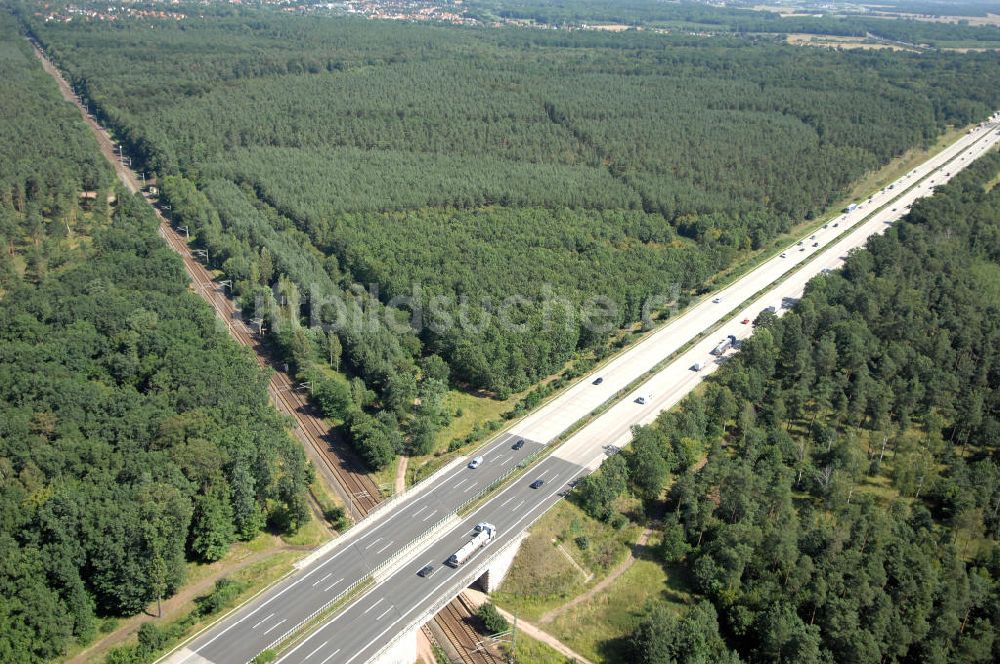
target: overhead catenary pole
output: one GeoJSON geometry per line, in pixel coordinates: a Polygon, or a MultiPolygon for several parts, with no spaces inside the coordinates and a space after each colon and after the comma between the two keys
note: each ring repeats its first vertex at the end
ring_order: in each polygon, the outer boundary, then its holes
{"type": "Polygon", "coordinates": [[[515,612],[514,617],[511,633],[511,643],[510,660],[511,664],[516,661],[516,638],[517,632],[518,614],[519,613],[515,612]]]}

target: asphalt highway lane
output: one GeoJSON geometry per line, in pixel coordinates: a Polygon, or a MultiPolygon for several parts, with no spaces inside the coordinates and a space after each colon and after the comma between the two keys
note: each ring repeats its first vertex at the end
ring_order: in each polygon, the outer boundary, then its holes
{"type": "Polygon", "coordinates": [[[846,213],[712,295],[577,383],[477,452],[485,461],[477,470],[459,466],[380,516],[362,533],[317,557],[311,564],[238,609],[169,657],[168,663],[244,663],[397,552],[571,426],[669,356],[691,343],[679,358],[574,435],[522,479],[495,496],[454,529],[430,543],[413,547],[403,559],[411,560],[309,637],[310,651],[300,646],[281,661],[359,662],[379,648],[378,637],[406,624],[406,619],[441,599],[433,595],[463,572],[444,567],[428,580],[414,576],[425,560],[444,560],[463,543],[462,537],[477,521],[492,521],[500,528],[496,547],[516,535],[560,497],[561,483],[597,467],[606,455],[609,443],[619,447],[628,441],[632,425],[650,422],[660,411],[675,404],[717,366],[709,351],[728,333],[744,339],[752,329],[741,320],[755,318],[760,309],[800,296],[807,281],[824,269],[835,268],[850,249],[859,246],[905,212],[916,197],[923,196],[1000,140],[992,125],[966,135],[850,213],[846,213]],[[553,480],[537,491],[527,487],[537,474],[551,471],[553,480]],[[518,437],[528,441],[520,451],[511,448],[518,437]],[[934,171],[933,175],[909,192],[905,189],[934,171]],[[700,373],[690,369],[697,361],[706,364],[700,373]],[[644,404],[636,403],[639,394],[649,397],[644,404]],[[717,330],[699,340],[699,335],[718,326],[717,330]],[[886,209],[868,218],[872,212],[885,204],[886,209]],[[599,375],[603,380],[599,386],[592,383],[599,375]]]}
{"type": "MultiPolygon", "coordinates": [[[[722,322],[718,330],[698,341],[657,374],[568,439],[521,478],[487,502],[447,534],[421,548],[414,563],[385,579],[378,587],[345,609],[277,661],[289,664],[353,664],[367,661],[411,623],[451,599],[450,595],[475,578],[464,567],[454,570],[441,564],[468,539],[475,524],[484,520],[498,526],[499,536],[494,548],[517,537],[538,517],[558,501],[567,488],[565,483],[594,471],[607,456],[628,443],[633,425],[650,423],[662,410],[674,406],[721,363],[710,352],[723,337],[732,334],[741,340],[752,334],[752,326],[741,321],[755,318],[764,307],[774,306],[779,313],[801,296],[807,282],[825,270],[840,266],[849,251],[862,246],[872,235],[883,231],[919,198],[926,195],[1000,140],[995,130],[987,128],[966,136],[932,161],[932,165],[909,173],[892,188],[875,195],[861,210],[839,216],[814,234],[763,265],[721,292],[721,302],[711,302],[720,294],[713,294],[696,308],[695,319],[710,327],[722,322]],[[438,571],[428,580],[415,575],[424,564],[438,565],[438,571]],[[539,490],[530,489],[530,483],[547,473],[551,479],[539,490]],[[941,172],[912,188],[912,183],[940,168],[941,172]],[[782,279],[795,264],[804,264],[802,268],[782,279]],[[650,396],[645,404],[636,403],[639,395],[650,396]],[[697,361],[706,366],[700,371],[691,370],[697,361]],[[735,309],[728,305],[739,305],[751,297],[752,301],[735,309]],[[769,279],[760,289],[758,280],[769,279]]],[[[593,386],[594,377],[612,372],[606,367],[583,379],[571,391],[571,402],[584,409],[587,398],[580,395],[593,386]]],[[[543,436],[539,428],[522,423],[511,431],[543,436]]],[[[662,359],[662,347],[644,360],[647,368],[662,359]]],[[[613,379],[622,382],[612,393],[631,382],[626,373],[613,379]]],[[[666,341],[680,349],[691,337],[666,341]]],[[[624,371],[630,364],[622,361],[613,371],[624,371]]],[[[465,565],[475,567],[475,559],[465,565]]]]}
{"type": "MultiPolygon", "coordinates": [[[[612,398],[615,394],[649,371],[652,366],[674,353],[698,335],[726,318],[734,306],[773,283],[794,267],[804,262],[834,238],[862,221],[875,209],[888,203],[914,182],[942,166],[988,134],[985,128],[966,135],[895,182],[893,189],[887,188],[861,203],[857,209],[831,220],[827,226],[814,232],[814,238],[806,237],[786,249],[781,256],[775,256],[755,268],[728,286],[707,296],[700,302],[565,391],[555,399],[522,419],[510,429],[512,433],[542,442],[550,442],[572,425],[612,398]],[[599,375],[603,380],[599,386],[592,383],[599,375]],[[819,248],[811,246],[818,241],[819,248]]],[[[971,157],[954,165],[955,171],[968,163],[971,157]]]]}
{"type": "Polygon", "coordinates": [[[557,502],[568,489],[568,483],[586,473],[582,467],[557,457],[547,457],[448,532],[423,549],[413,562],[388,577],[374,590],[360,598],[276,661],[285,664],[353,664],[366,662],[400,631],[425,614],[436,611],[446,596],[474,580],[477,565],[513,539],[557,502]],[[455,569],[444,564],[449,557],[471,538],[474,526],[481,521],[496,525],[499,535],[489,546],[481,550],[468,562],[455,569]],[[429,578],[418,577],[417,571],[428,564],[434,565],[435,571],[429,578]],[[529,485],[537,479],[544,479],[544,484],[536,490],[529,485]]]}
{"type": "Polygon", "coordinates": [[[335,598],[354,583],[368,577],[373,569],[450,515],[461,506],[542,448],[539,443],[527,440],[520,450],[513,450],[513,443],[522,437],[504,434],[476,453],[484,462],[475,470],[462,465],[443,475],[432,490],[425,491],[412,500],[396,506],[373,527],[330,551],[217,623],[165,660],[174,664],[247,662],[272,643],[335,598]]]}

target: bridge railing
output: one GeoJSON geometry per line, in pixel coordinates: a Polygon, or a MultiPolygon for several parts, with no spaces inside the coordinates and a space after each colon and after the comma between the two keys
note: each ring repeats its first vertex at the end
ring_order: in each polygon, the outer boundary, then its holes
{"type": "Polygon", "coordinates": [[[360,586],[376,577],[379,573],[403,558],[413,550],[439,534],[439,530],[452,520],[456,519],[463,510],[505,482],[508,477],[527,466],[538,453],[537,452],[511,468],[423,532],[400,547],[390,556],[370,570],[366,576],[359,579],[277,637],[265,647],[255,654],[253,659],[265,651],[272,649],[291,637],[303,627],[332,606],[347,597],[360,586]]]}
{"type": "MultiPolygon", "coordinates": [[[[466,573],[460,575],[459,580],[449,586],[447,591],[439,595],[439,599],[431,604],[429,608],[417,615],[414,619],[407,623],[397,631],[395,637],[390,638],[379,650],[366,660],[366,664],[370,664],[387,652],[394,646],[399,636],[417,628],[428,622],[474,581],[483,575],[489,568],[491,563],[505,551],[506,547],[515,544],[516,540],[495,548],[493,552],[466,569],[466,573]]],[[[545,509],[523,524],[516,532],[525,532],[549,510],[545,509]]],[[[560,493],[554,505],[564,498],[565,494],[560,493]]]]}

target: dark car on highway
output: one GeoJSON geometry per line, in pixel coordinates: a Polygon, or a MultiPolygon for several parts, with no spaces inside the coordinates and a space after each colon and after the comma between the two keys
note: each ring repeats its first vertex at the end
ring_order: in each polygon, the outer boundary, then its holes
{"type": "Polygon", "coordinates": [[[524,440],[522,439],[518,439],[512,446],[513,451],[514,450],[520,450],[524,445],[524,440]]]}
{"type": "Polygon", "coordinates": [[[426,565],[417,572],[417,575],[423,578],[426,578],[432,576],[435,570],[434,565],[426,565]]]}
{"type": "Polygon", "coordinates": [[[530,485],[531,488],[536,489],[540,488],[544,484],[544,480],[542,479],[538,479],[533,482],[530,485]]]}
{"type": "Polygon", "coordinates": [[[603,383],[603,377],[598,377],[591,383],[594,385],[599,385],[603,383]]]}

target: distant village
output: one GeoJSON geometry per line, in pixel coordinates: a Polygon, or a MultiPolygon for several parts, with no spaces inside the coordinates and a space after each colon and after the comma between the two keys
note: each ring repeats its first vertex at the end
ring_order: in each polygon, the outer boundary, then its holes
{"type": "MultiPolygon", "coordinates": [[[[425,0],[347,0],[339,2],[305,2],[290,0],[264,0],[254,3],[277,7],[289,13],[338,13],[363,16],[372,19],[431,22],[473,25],[481,22],[462,13],[462,0],[443,2],[429,2],[425,0]]],[[[234,5],[249,4],[238,0],[205,0],[195,3],[172,0],[134,2],[120,1],[113,3],[90,2],[76,3],[46,3],[36,13],[46,21],[65,22],[82,19],[102,21],[113,21],[123,18],[141,18],[181,20],[195,14],[193,6],[221,3],[234,5]]]]}
{"type": "Polygon", "coordinates": [[[462,0],[344,0],[313,2],[298,0],[262,0],[250,3],[239,0],[205,0],[195,3],[176,0],[146,0],[139,2],[120,0],[115,3],[90,2],[72,3],[45,3],[36,14],[47,22],[69,22],[76,20],[114,21],[123,18],[171,19],[179,21],[196,14],[193,7],[220,3],[234,5],[248,4],[273,6],[286,12],[300,14],[317,13],[362,16],[369,19],[420,22],[437,22],[458,25],[518,26],[551,29],[620,31],[637,28],[621,24],[543,25],[529,19],[495,17],[488,21],[481,20],[466,11],[462,0]]]}

